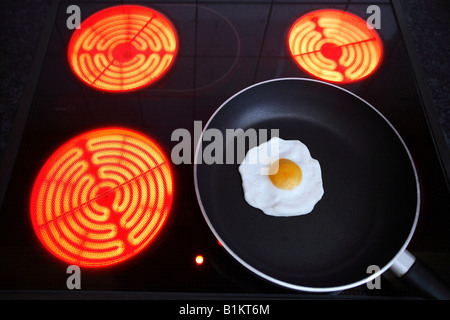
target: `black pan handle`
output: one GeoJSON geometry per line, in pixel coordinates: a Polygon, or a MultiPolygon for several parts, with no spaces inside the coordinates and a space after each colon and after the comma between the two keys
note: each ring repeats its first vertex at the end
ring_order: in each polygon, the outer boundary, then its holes
{"type": "Polygon", "coordinates": [[[391,271],[402,280],[418,289],[429,298],[441,300],[450,300],[450,289],[424,264],[409,252],[405,250],[397,260],[391,267],[391,271]]]}

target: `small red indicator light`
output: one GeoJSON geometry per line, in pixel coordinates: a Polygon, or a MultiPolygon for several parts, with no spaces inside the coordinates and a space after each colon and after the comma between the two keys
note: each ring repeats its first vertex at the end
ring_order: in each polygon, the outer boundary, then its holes
{"type": "Polygon", "coordinates": [[[74,33],[70,41],[68,52],[69,63],[75,74],[83,81],[96,89],[113,92],[121,92],[135,90],[151,84],[163,76],[172,64],[178,50],[178,43],[176,33],[174,28],[167,18],[160,13],[147,7],[132,5],[122,5],[103,10],[86,19],[74,33]]]}
{"type": "Polygon", "coordinates": [[[288,45],[292,56],[300,67],[313,76],[323,80],[338,83],[348,83],[364,79],[374,72],[380,64],[383,53],[381,40],[375,30],[369,28],[366,21],[348,12],[330,9],[311,12],[298,19],[291,28],[288,38],[288,45]]]}
{"type": "Polygon", "coordinates": [[[40,171],[33,187],[30,205],[30,211],[33,228],[41,242],[52,254],[68,263],[84,267],[103,267],[115,264],[131,258],[148,246],[160,232],[169,215],[173,197],[173,175],[168,161],[160,148],[151,140],[138,132],[119,128],[107,128],[88,132],[74,138],[63,145],[49,158],[40,171]]]}
{"type": "Polygon", "coordinates": [[[203,264],[204,262],[204,257],[201,255],[197,255],[195,258],[195,263],[199,266],[203,264]]]}

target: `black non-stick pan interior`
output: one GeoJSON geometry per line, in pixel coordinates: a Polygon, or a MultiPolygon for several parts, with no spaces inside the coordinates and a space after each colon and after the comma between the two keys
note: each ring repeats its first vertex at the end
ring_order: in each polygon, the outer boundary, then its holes
{"type": "MultiPolygon", "coordinates": [[[[368,280],[368,267],[374,265],[385,269],[406,246],[412,235],[417,221],[420,199],[417,177],[411,157],[400,137],[383,116],[363,100],[345,90],[321,82],[303,79],[279,79],[258,84],[243,91],[228,100],[212,117],[205,130],[213,128],[220,130],[225,137],[226,129],[268,129],[279,129],[280,138],[287,140],[301,140],[309,149],[312,156],[320,162],[325,194],[310,214],[296,217],[277,217],[269,216],[247,204],[244,198],[241,176],[238,171],[239,164],[196,164],[195,169],[197,194],[201,208],[210,227],[224,247],[242,264],[265,279],[290,288],[323,291],[354,286],[368,280]]],[[[210,142],[204,142],[197,152],[202,152],[210,142]]],[[[225,138],[222,147],[227,147],[225,138]]]]}

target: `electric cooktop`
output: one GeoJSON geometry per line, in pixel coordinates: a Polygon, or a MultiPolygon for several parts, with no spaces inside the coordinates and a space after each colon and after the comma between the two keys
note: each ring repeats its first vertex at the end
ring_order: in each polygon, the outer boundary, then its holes
{"type": "MultiPolygon", "coordinates": [[[[207,226],[195,196],[192,163],[199,130],[227,99],[246,87],[265,80],[289,77],[318,79],[344,87],[372,104],[391,122],[405,141],[416,164],[423,193],[423,202],[419,224],[409,250],[427,263],[445,282],[450,280],[449,263],[450,197],[448,185],[448,149],[442,145],[442,139],[407,37],[403,32],[404,28],[399,5],[396,1],[201,1],[71,1],[53,2],[15,129],[1,169],[0,288],[2,297],[84,297],[205,298],[309,298],[314,295],[281,288],[253,275],[226,253],[207,226]],[[174,149],[179,151],[180,137],[176,132],[188,132],[191,138],[181,161],[173,159],[174,149]]],[[[418,293],[387,273],[379,283],[347,290],[325,297],[421,297],[418,293]]]]}

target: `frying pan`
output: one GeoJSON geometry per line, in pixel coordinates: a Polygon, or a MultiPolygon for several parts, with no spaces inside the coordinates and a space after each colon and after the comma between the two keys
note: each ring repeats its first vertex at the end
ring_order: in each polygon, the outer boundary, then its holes
{"type": "MultiPolygon", "coordinates": [[[[290,289],[311,292],[337,292],[364,284],[376,278],[388,269],[419,286],[432,297],[448,299],[450,295],[446,287],[406,250],[417,224],[420,210],[420,189],[418,176],[412,157],[400,135],[384,116],[363,99],[340,87],[316,80],[296,78],[282,78],[259,83],[243,90],[226,101],[213,115],[205,126],[196,151],[194,169],[194,179],[197,198],[204,217],[213,234],[223,246],[238,262],[257,275],[270,282],[290,289]],[[246,202],[238,169],[241,159],[237,158],[238,150],[234,149],[235,161],[227,160],[225,155],[235,143],[230,139],[213,139],[211,132],[219,132],[225,137],[228,132],[240,133],[235,129],[240,129],[244,136],[248,129],[267,130],[270,136],[271,129],[278,129],[280,138],[287,140],[299,140],[309,147],[312,157],[320,162],[325,193],[310,214],[293,217],[275,217],[266,215],[246,202]],[[205,152],[211,152],[213,142],[224,149],[224,160],[207,163],[202,160],[205,152]],[[370,266],[375,266],[375,273],[368,272],[370,266]]],[[[244,152],[253,146],[248,142],[244,152]]]]}

